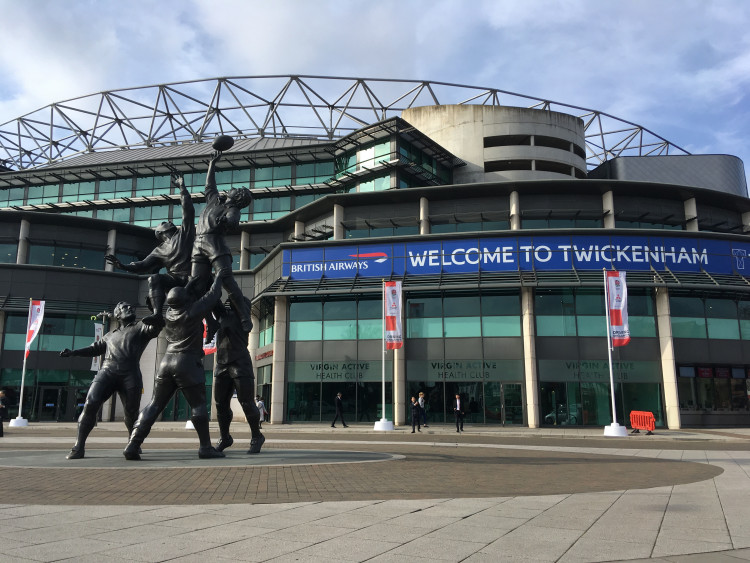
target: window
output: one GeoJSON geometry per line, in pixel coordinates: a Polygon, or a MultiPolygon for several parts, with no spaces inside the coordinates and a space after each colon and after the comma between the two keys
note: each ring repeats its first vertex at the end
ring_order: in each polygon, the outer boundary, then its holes
{"type": "MultiPolygon", "coordinates": [[[[134,208],[134,219],[133,223],[136,225],[148,227],[156,227],[161,223],[169,220],[170,205],[156,205],[154,206],[139,206],[134,208]]],[[[196,215],[198,214],[197,205],[196,207],[196,215]]]]}
{"type": "Polygon", "coordinates": [[[158,176],[137,177],[136,181],[136,187],[135,196],[146,196],[167,195],[171,193],[171,179],[169,175],[162,175],[158,176]]]}
{"type": "Polygon", "coordinates": [[[296,165],[296,178],[293,184],[299,185],[323,183],[334,177],[334,160],[299,164],[296,165]]]}
{"type": "Polygon", "coordinates": [[[84,182],[69,183],[63,184],[62,201],[67,202],[93,200],[95,192],[95,181],[86,181],[84,182]]]}
{"type": "Polygon", "coordinates": [[[280,218],[289,213],[291,209],[291,197],[285,196],[283,197],[261,198],[253,199],[251,219],[256,221],[280,218]]]}
{"type": "Polygon", "coordinates": [[[25,188],[11,188],[9,189],[0,189],[0,207],[20,206],[24,205],[24,196],[25,188]]]}
{"type": "Polygon", "coordinates": [[[281,166],[275,166],[259,167],[255,169],[255,178],[254,187],[257,188],[290,185],[292,184],[291,165],[285,165],[281,166]]]}
{"type": "Polygon", "coordinates": [[[127,197],[131,197],[133,189],[133,180],[132,176],[127,178],[121,178],[99,181],[98,199],[113,199],[127,197]]]}
{"type": "Polygon", "coordinates": [[[747,311],[745,302],[736,302],[735,300],[710,297],[687,296],[671,295],[670,300],[671,319],[673,338],[706,338],[724,340],[737,340],[750,337],[749,325],[744,317],[747,311]]]}
{"type": "Polygon", "coordinates": [[[85,248],[78,246],[68,246],[53,244],[31,244],[29,248],[29,254],[28,263],[33,264],[86,269],[104,270],[104,260],[105,248],[85,248]]]}
{"type": "Polygon", "coordinates": [[[57,203],[59,199],[60,188],[58,184],[48,184],[50,185],[34,186],[29,186],[28,191],[28,205],[50,203],[57,203]]]}
{"type": "Polygon", "coordinates": [[[17,243],[0,243],[0,263],[16,263],[18,246],[17,243]]]}

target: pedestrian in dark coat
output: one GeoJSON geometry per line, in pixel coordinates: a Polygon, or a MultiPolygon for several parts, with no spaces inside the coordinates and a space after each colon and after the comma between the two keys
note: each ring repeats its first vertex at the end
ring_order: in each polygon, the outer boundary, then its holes
{"type": "Polygon", "coordinates": [[[455,416],[457,432],[462,432],[465,414],[465,408],[464,401],[461,399],[460,394],[456,394],[453,403],[453,408],[455,416]]]}
{"type": "Polygon", "coordinates": [[[411,398],[412,429],[412,433],[416,432],[415,431],[415,426],[420,433],[421,431],[421,425],[422,409],[419,403],[413,395],[411,398]]]}
{"type": "Polygon", "coordinates": [[[349,426],[345,422],[343,414],[343,409],[342,394],[340,391],[335,398],[335,417],[330,427],[335,427],[336,421],[340,418],[342,424],[345,428],[349,426]]]}

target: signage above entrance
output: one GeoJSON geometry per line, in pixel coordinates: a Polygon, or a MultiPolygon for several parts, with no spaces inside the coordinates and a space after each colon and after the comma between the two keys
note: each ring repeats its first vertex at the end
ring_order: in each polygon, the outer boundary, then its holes
{"type": "Polygon", "coordinates": [[[490,272],[571,270],[596,270],[607,269],[648,271],[652,268],[658,271],[693,272],[704,271],[717,274],[750,273],[750,241],[684,237],[575,235],[569,236],[515,236],[472,239],[438,240],[376,244],[364,242],[356,245],[287,249],[283,250],[283,276],[293,279],[375,277],[490,272]]]}

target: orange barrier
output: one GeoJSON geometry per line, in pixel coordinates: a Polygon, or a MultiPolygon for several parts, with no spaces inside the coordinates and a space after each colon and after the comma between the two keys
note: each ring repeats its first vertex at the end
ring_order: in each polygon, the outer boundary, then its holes
{"type": "Polygon", "coordinates": [[[630,422],[633,429],[632,433],[639,433],[640,430],[646,430],[648,435],[652,435],[652,432],[655,428],[655,418],[652,412],[642,411],[631,411],[630,416],[630,422]]]}

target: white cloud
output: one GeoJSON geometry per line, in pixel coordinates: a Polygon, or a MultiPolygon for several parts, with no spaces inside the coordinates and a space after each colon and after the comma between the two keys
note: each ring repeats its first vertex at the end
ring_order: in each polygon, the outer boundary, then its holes
{"type": "Polygon", "coordinates": [[[680,145],[707,146],[725,147],[729,140],[746,146],[748,103],[745,96],[750,78],[750,6],[746,0],[727,0],[721,3],[692,0],[601,2],[578,0],[485,1],[468,3],[460,0],[365,1],[361,0],[281,0],[274,2],[235,0],[132,0],[126,3],[85,0],[23,2],[0,0],[0,33],[5,47],[0,51],[0,124],[53,102],[104,90],[211,77],[293,73],[319,75],[422,79],[494,87],[603,111],[645,126],[666,137],[671,130],[685,137],[669,139],[680,145]],[[729,132],[724,137],[712,131],[729,132]]]}

